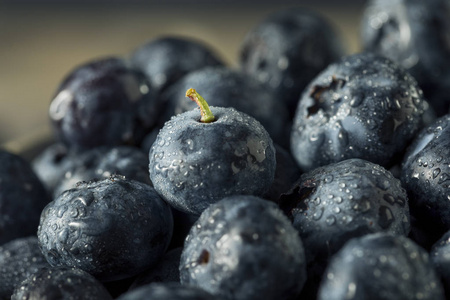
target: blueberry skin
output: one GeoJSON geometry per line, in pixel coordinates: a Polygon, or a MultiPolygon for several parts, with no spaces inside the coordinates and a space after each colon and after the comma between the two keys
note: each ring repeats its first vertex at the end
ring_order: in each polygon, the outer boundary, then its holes
{"type": "Polygon", "coordinates": [[[239,61],[240,69],[244,72],[253,76],[265,85],[270,86],[275,92],[280,102],[287,106],[292,119],[300,95],[309,82],[321,71],[344,54],[342,43],[331,24],[321,14],[301,8],[290,8],[277,11],[267,16],[248,32],[240,48],[239,61]]]}
{"type": "Polygon", "coordinates": [[[407,195],[399,180],[393,177],[391,173],[382,167],[373,163],[359,159],[350,159],[341,162],[324,166],[303,174],[298,182],[288,194],[283,195],[280,199],[280,206],[292,221],[294,226],[298,231],[305,246],[306,256],[310,268],[314,268],[314,272],[321,273],[321,268],[327,264],[329,258],[341,248],[349,239],[371,233],[380,232],[387,232],[398,235],[408,235],[410,228],[409,210],[407,195]]]}
{"type": "Polygon", "coordinates": [[[87,149],[99,146],[110,146],[127,144],[138,145],[145,134],[155,125],[160,110],[155,97],[153,89],[144,74],[128,66],[124,59],[109,57],[89,61],[77,67],[69,73],[59,86],[49,108],[49,114],[56,138],[70,147],[82,149],[87,149]]]}
{"type": "Polygon", "coordinates": [[[403,159],[401,179],[408,193],[412,212],[421,222],[424,222],[435,225],[435,230],[444,230],[444,232],[450,229],[450,206],[449,204],[450,194],[449,190],[450,186],[450,125],[450,115],[448,114],[439,119],[431,125],[423,129],[417,136],[408,149],[403,159]]]}
{"type": "Polygon", "coordinates": [[[10,152],[0,149],[0,245],[4,244],[17,238],[29,236],[35,234],[39,223],[39,218],[42,210],[50,200],[44,186],[32,169],[31,165],[20,156],[10,152]]]}
{"type": "Polygon", "coordinates": [[[415,80],[396,64],[385,58],[369,53],[360,53],[344,57],[339,61],[329,66],[314,79],[305,90],[298,105],[291,134],[291,152],[303,171],[311,170],[317,167],[351,158],[361,158],[386,167],[394,163],[395,156],[402,152],[423,124],[423,115],[429,106],[415,80]]]}
{"type": "Polygon", "coordinates": [[[38,233],[40,247],[45,257],[52,266],[59,266],[76,267],[86,271],[102,281],[110,281],[124,279],[135,275],[151,267],[163,256],[171,239],[173,224],[170,208],[149,185],[132,180],[128,180],[121,176],[113,176],[108,179],[78,184],[76,188],[64,192],[48,205],[42,212],[38,233]]]}
{"type": "Polygon", "coordinates": [[[16,288],[10,300],[36,299],[37,300],[79,300],[108,300],[113,299],[103,285],[92,276],[86,272],[75,268],[59,267],[57,268],[43,268],[29,277],[19,285],[16,288]]]}
{"type": "Polygon", "coordinates": [[[447,91],[450,86],[450,45],[448,41],[450,36],[449,7],[446,0],[432,0],[428,1],[412,0],[374,0],[367,2],[361,21],[361,39],[363,48],[391,59],[399,64],[415,77],[424,92],[426,98],[435,109],[439,117],[449,112],[450,104],[447,91]]]}
{"type": "Polygon", "coordinates": [[[187,100],[185,94],[186,90],[193,87],[200,93],[210,106],[225,107],[232,107],[257,119],[269,133],[274,141],[282,145],[287,147],[289,140],[289,133],[290,127],[288,112],[284,104],[278,101],[278,96],[269,88],[252,77],[237,70],[223,67],[209,67],[189,73],[172,86],[161,96],[169,108],[166,112],[166,120],[173,116],[196,108],[196,104],[192,101],[187,100]]]}
{"type": "Polygon", "coordinates": [[[38,271],[40,268],[49,267],[50,266],[41,252],[38,244],[38,240],[36,236],[29,236],[31,237],[19,238],[11,241],[5,244],[0,247],[0,299],[10,299],[14,291],[14,288],[27,278],[38,271]]]}
{"type": "Polygon", "coordinates": [[[180,275],[179,271],[180,259],[183,247],[178,247],[166,253],[156,265],[150,269],[138,275],[134,281],[129,288],[129,290],[132,290],[142,286],[147,285],[151,283],[164,282],[180,282],[180,275]]]}
{"type": "Polygon", "coordinates": [[[134,290],[128,292],[120,296],[117,300],[145,300],[150,299],[173,300],[217,300],[222,299],[194,286],[186,285],[182,285],[178,283],[169,282],[171,283],[154,283],[142,286],[134,290]]]}
{"type": "Polygon", "coordinates": [[[300,292],[306,279],[305,260],[303,245],[295,229],[275,203],[257,197],[237,195],[225,198],[209,207],[204,211],[186,239],[180,262],[180,279],[182,284],[188,284],[200,287],[225,299],[245,300],[258,299],[294,299],[300,292]]]}
{"type": "Polygon", "coordinates": [[[437,240],[435,244],[431,247],[430,254],[430,258],[433,264],[441,279],[447,298],[449,298],[450,294],[450,231],[447,231],[441,238],[437,240]]]}
{"type": "Polygon", "coordinates": [[[376,233],[350,240],[332,259],[321,284],[318,300],[371,299],[395,300],[400,299],[424,299],[437,300],[445,298],[441,284],[427,252],[418,246],[408,238],[401,236],[396,236],[385,233],[376,233]]]}
{"type": "Polygon", "coordinates": [[[274,145],[269,135],[262,125],[253,118],[232,108],[210,107],[216,119],[213,123],[203,123],[199,121],[200,117],[200,109],[195,109],[176,116],[167,122],[161,130],[149,153],[149,167],[150,177],[157,192],[174,207],[184,212],[198,215],[211,204],[227,196],[240,194],[253,195],[262,195],[268,190],[274,179],[276,162],[274,145]]]}
{"type": "Polygon", "coordinates": [[[188,73],[209,66],[224,66],[225,64],[215,51],[208,45],[202,41],[194,38],[178,36],[165,36],[153,39],[135,49],[132,53],[130,59],[132,66],[142,71],[147,77],[157,93],[161,93],[166,88],[188,73]]]}
{"type": "Polygon", "coordinates": [[[59,180],[54,189],[53,196],[56,197],[64,191],[75,187],[78,182],[83,181],[89,181],[95,179],[105,179],[115,174],[125,176],[126,178],[136,180],[151,185],[148,169],[148,155],[138,148],[130,146],[117,146],[111,147],[107,146],[103,146],[84,151],[82,153],[72,154],[71,163],[66,165],[63,176],[59,180]]]}

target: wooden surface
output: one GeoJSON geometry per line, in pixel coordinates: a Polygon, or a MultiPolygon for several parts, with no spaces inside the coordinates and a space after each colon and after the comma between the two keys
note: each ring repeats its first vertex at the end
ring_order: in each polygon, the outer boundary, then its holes
{"type": "MultiPolygon", "coordinates": [[[[174,34],[199,38],[211,46],[232,67],[236,67],[239,46],[245,35],[252,27],[269,13],[292,5],[268,3],[256,5],[228,5],[224,2],[219,1],[212,5],[151,5],[63,5],[0,5],[0,144],[12,151],[19,152],[52,135],[48,118],[48,106],[55,90],[62,78],[75,66],[91,59],[108,55],[118,55],[125,56],[137,46],[153,38],[167,34],[174,34]]],[[[359,51],[359,24],[363,5],[319,6],[307,3],[300,5],[320,12],[335,26],[347,46],[348,52],[353,53],[359,51]]]]}

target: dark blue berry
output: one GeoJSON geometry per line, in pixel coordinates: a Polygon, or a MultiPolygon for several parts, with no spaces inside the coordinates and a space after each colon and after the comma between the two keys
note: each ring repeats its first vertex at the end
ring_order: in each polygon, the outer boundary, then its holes
{"type": "Polygon", "coordinates": [[[435,226],[434,231],[441,230],[441,234],[450,229],[450,165],[450,115],[446,115],[437,120],[436,122],[422,130],[414,140],[405,155],[402,166],[402,174],[401,179],[409,195],[412,214],[414,214],[421,223],[433,224],[435,226]]]}
{"type": "Polygon", "coordinates": [[[202,41],[194,38],[177,36],[164,36],[149,41],[135,49],[130,58],[132,66],[142,71],[147,77],[157,93],[161,93],[166,88],[188,73],[209,66],[224,66],[222,59],[207,45],[202,41]]]}
{"type": "Polygon", "coordinates": [[[194,214],[199,214],[212,203],[216,202],[226,196],[240,194],[251,194],[262,195],[268,190],[274,178],[275,168],[275,150],[270,136],[261,124],[253,118],[232,108],[210,107],[217,120],[210,123],[200,122],[200,111],[195,109],[176,116],[166,123],[160,132],[150,151],[149,164],[150,177],[155,188],[161,196],[173,206],[182,211],[194,214]]]}
{"type": "Polygon", "coordinates": [[[376,233],[351,240],[333,257],[324,275],[318,297],[319,300],[370,299],[394,300],[401,299],[422,299],[434,300],[445,299],[442,286],[426,251],[404,236],[396,236],[384,233],[376,233]]]}
{"type": "Polygon", "coordinates": [[[156,264],[165,252],[171,239],[173,222],[170,208],[160,197],[151,186],[140,182],[126,179],[120,176],[113,176],[108,179],[78,184],[76,188],[65,191],[53,201],[43,210],[38,232],[39,243],[43,253],[52,266],[64,266],[75,267],[85,270],[100,280],[107,281],[118,280],[133,276],[156,264]]]}
{"type": "Polygon", "coordinates": [[[41,252],[38,244],[38,240],[36,236],[31,236],[29,237],[16,239],[0,246],[0,299],[10,299],[15,287],[30,276],[35,273],[41,268],[50,267],[50,266],[41,252]]]}
{"type": "Polygon", "coordinates": [[[50,105],[49,113],[57,140],[62,142],[71,147],[85,149],[103,145],[110,146],[126,144],[139,144],[144,136],[156,123],[159,111],[153,89],[142,73],[128,66],[124,60],[117,58],[103,58],[84,63],[70,72],[57,89],[55,96],[50,105]]]}
{"type": "Polygon", "coordinates": [[[84,151],[80,153],[74,154],[66,159],[71,161],[63,168],[63,173],[54,189],[54,198],[67,189],[74,188],[79,181],[88,181],[96,179],[104,179],[108,178],[112,175],[120,175],[124,176],[128,179],[133,179],[151,185],[148,169],[148,156],[138,148],[129,146],[117,146],[111,147],[103,146],[84,151]]]}
{"type": "Polygon", "coordinates": [[[246,73],[251,75],[264,84],[274,90],[281,105],[285,105],[289,110],[292,118],[301,93],[310,81],[321,71],[344,54],[342,44],[333,27],[321,14],[301,8],[290,8],[277,11],[269,15],[252,28],[245,38],[240,50],[240,68],[246,73]]]}
{"type": "Polygon", "coordinates": [[[299,102],[297,109],[291,136],[291,151],[303,171],[310,170],[316,167],[352,158],[361,158],[388,167],[394,163],[394,158],[403,151],[418,131],[423,125],[423,116],[428,106],[414,78],[396,64],[389,60],[370,53],[362,53],[344,57],[339,61],[329,66],[314,79],[305,90],[299,102]]]}
{"type": "Polygon", "coordinates": [[[0,245],[17,238],[30,236],[36,233],[39,222],[39,218],[42,210],[49,201],[47,192],[44,186],[32,169],[31,165],[20,156],[0,149],[0,245]]]}
{"type": "Polygon", "coordinates": [[[363,48],[384,56],[396,62],[414,76],[423,90],[426,98],[439,116],[449,112],[450,102],[447,92],[450,86],[450,45],[449,40],[450,36],[449,7],[448,0],[431,0],[427,1],[415,0],[372,0],[367,2],[362,18],[361,27],[361,36],[363,48]]]}
{"type": "Polygon", "coordinates": [[[113,300],[111,296],[102,284],[91,275],[86,272],[75,268],[60,267],[56,268],[43,268],[29,277],[19,285],[16,288],[11,298],[13,300],[33,299],[40,300],[107,300],[113,300]]]}
{"type": "Polygon", "coordinates": [[[243,300],[258,299],[292,299],[298,295],[301,290],[306,279],[304,249],[298,234],[281,210],[272,202],[253,196],[231,196],[213,204],[201,214],[200,218],[192,228],[186,239],[180,262],[180,275],[181,283],[198,286],[225,299],[243,300]]]}

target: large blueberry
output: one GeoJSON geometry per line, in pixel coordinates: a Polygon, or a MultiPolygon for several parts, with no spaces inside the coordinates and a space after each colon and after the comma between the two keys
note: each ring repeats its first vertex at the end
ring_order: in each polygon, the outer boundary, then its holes
{"type": "Polygon", "coordinates": [[[390,60],[370,53],[360,53],[344,57],[339,61],[329,66],[314,79],[305,90],[298,105],[291,134],[291,152],[303,170],[310,170],[316,167],[351,158],[361,158],[387,167],[392,164],[395,156],[403,151],[423,124],[423,115],[429,104],[424,100],[423,93],[412,76],[390,60]]]}
{"type": "Polygon", "coordinates": [[[409,233],[410,227],[409,210],[406,191],[402,187],[399,180],[393,177],[391,173],[382,167],[373,163],[359,159],[350,159],[341,162],[317,168],[301,175],[300,179],[290,192],[280,197],[280,206],[292,221],[294,226],[298,231],[303,242],[308,263],[308,287],[314,288],[314,283],[321,275],[328,262],[329,258],[341,248],[351,238],[357,237],[376,232],[386,232],[405,236],[409,233]]]}
{"type": "Polygon", "coordinates": [[[435,227],[434,231],[441,230],[446,231],[450,229],[450,124],[450,115],[447,114],[428,127],[423,129],[413,142],[405,155],[402,166],[402,172],[401,179],[408,193],[412,212],[422,223],[433,224],[435,227]]]}
{"type": "Polygon", "coordinates": [[[269,133],[274,141],[282,145],[287,147],[289,142],[288,112],[284,104],[278,102],[278,96],[269,88],[252,77],[237,70],[223,67],[209,67],[189,73],[168,89],[162,96],[168,107],[166,119],[168,119],[172,116],[191,110],[196,107],[194,102],[186,101],[185,92],[188,89],[193,87],[208,101],[209,105],[219,107],[232,107],[253,117],[260,122],[269,133]]]}
{"type": "Polygon", "coordinates": [[[139,181],[151,185],[148,169],[148,155],[145,154],[138,148],[130,146],[115,146],[113,147],[103,146],[84,151],[80,153],[73,154],[65,159],[69,161],[62,168],[63,173],[55,187],[53,192],[54,198],[62,192],[75,186],[79,181],[89,181],[95,179],[103,179],[108,178],[112,175],[121,175],[127,178],[139,181]]]}
{"type": "Polygon", "coordinates": [[[128,66],[124,60],[112,57],[89,61],[77,67],[66,76],[58,88],[49,108],[49,113],[57,140],[61,141],[69,146],[84,149],[104,145],[139,144],[145,134],[155,125],[159,111],[152,87],[142,73],[128,66]]]}
{"type": "Polygon", "coordinates": [[[76,267],[86,271],[102,281],[108,281],[117,280],[133,276],[147,269],[156,263],[162,257],[168,246],[171,238],[173,223],[170,207],[165,203],[151,186],[137,181],[128,180],[121,176],[113,176],[108,179],[78,184],[76,188],[65,191],[53,201],[43,210],[38,231],[38,236],[41,249],[46,258],[52,266],[63,266],[76,267]]]}
{"type": "Polygon", "coordinates": [[[344,54],[342,44],[335,29],[321,14],[301,8],[290,8],[277,11],[269,15],[262,20],[253,28],[248,33],[240,48],[239,60],[241,69],[275,91],[279,104],[287,106],[292,118],[300,95],[309,82],[321,71],[344,54]]]}
{"type": "Polygon", "coordinates": [[[385,233],[375,233],[349,241],[332,259],[324,275],[318,297],[319,300],[341,300],[352,299],[356,300],[373,299],[393,300],[402,299],[445,300],[442,285],[426,251],[404,236],[396,236],[385,233]]]}
{"type": "Polygon", "coordinates": [[[16,288],[11,298],[12,300],[35,299],[58,300],[112,300],[112,297],[101,283],[88,273],[80,269],[64,267],[59,267],[55,268],[43,268],[34,274],[30,276],[20,284],[16,288]]]}
{"type": "Polygon", "coordinates": [[[32,169],[31,165],[20,156],[0,149],[0,245],[20,237],[25,237],[36,233],[39,222],[39,218],[42,210],[49,201],[49,197],[45,188],[32,169]]]}
{"type": "Polygon", "coordinates": [[[447,92],[450,86],[450,22],[449,16],[450,14],[448,0],[430,0],[426,1],[416,0],[372,0],[367,2],[362,18],[361,27],[361,41],[364,49],[387,57],[398,63],[417,79],[427,99],[434,108],[439,116],[448,113],[450,106],[450,100],[447,92]]]}
{"type": "Polygon", "coordinates": [[[241,300],[262,299],[294,299],[300,292],[306,279],[305,260],[303,245],[296,231],[290,222],[278,207],[272,202],[253,196],[230,196],[212,205],[204,211],[197,222],[192,228],[186,240],[180,263],[180,275],[181,283],[198,286],[225,299],[241,300]]]}
{"type": "Polygon", "coordinates": [[[218,54],[209,46],[204,42],[195,38],[178,36],[165,36],[153,39],[135,49],[132,53],[130,59],[132,66],[142,71],[147,77],[158,94],[186,74],[208,66],[223,66],[224,64],[218,54]]]}
{"type": "Polygon", "coordinates": [[[262,125],[253,118],[232,108],[210,107],[216,121],[209,123],[200,122],[200,109],[194,109],[174,117],[163,126],[149,153],[150,166],[150,177],[155,188],[165,200],[179,210],[195,214],[199,214],[212,203],[216,202],[226,196],[239,194],[262,195],[268,190],[274,178],[276,162],[274,145],[269,135],[262,125]]]}

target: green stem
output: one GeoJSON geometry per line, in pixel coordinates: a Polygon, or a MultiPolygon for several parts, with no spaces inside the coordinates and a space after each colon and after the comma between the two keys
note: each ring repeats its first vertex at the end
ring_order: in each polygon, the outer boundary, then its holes
{"type": "Polygon", "coordinates": [[[200,109],[201,113],[201,117],[200,121],[204,123],[209,123],[215,121],[215,118],[210,109],[206,101],[195,89],[191,88],[186,91],[186,97],[190,98],[192,101],[196,102],[200,109]]]}

